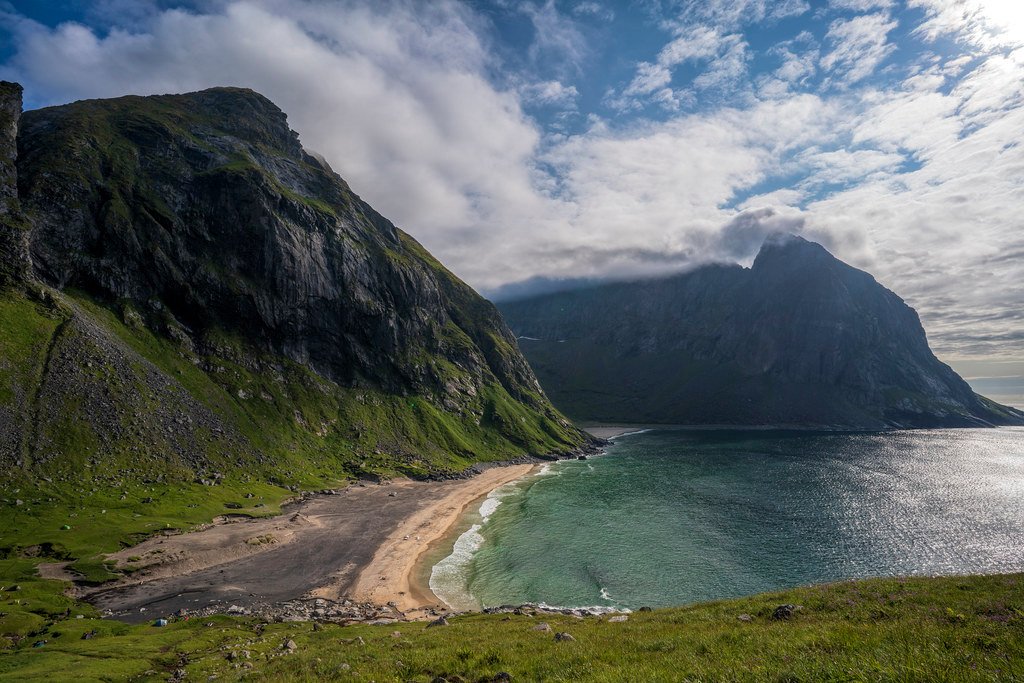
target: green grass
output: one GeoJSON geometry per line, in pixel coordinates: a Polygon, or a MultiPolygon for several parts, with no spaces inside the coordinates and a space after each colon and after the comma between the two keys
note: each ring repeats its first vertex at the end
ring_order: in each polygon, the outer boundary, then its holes
{"type": "MultiPolygon", "coordinates": [[[[222,617],[178,622],[162,628],[70,616],[49,624],[0,655],[0,680],[51,680],[73,670],[76,680],[165,680],[175,669],[184,669],[188,680],[324,681],[431,681],[440,675],[451,680],[486,681],[505,671],[516,681],[1016,681],[1024,679],[1024,582],[1022,574],[997,576],[868,580],[805,588],[740,599],[630,615],[626,623],[558,616],[470,615],[451,619],[448,627],[428,628],[423,623],[343,627],[325,624],[318,632],[308,623],[262,625],[253,620],[222,617]],[[772,621],[773,608],[786,602],[803,606],[789,621],[772,621]],[[560,630],[572,634],[576,642],[555,642],[553,635],[560,630]],[[282,644],[290,638],[299,646],[294,654],[284,654],[282,644]],[[541,621],[550,624],[552,632],[534,630],[541,621]],[[82,634],[94,630],[97,636],[82,641],[82,634]],[[740,614],[751,615],[751,622],[740,621],[740,614]]],[[[6,608],[10,593],[0,593],[0,611],[6,608]]]]}

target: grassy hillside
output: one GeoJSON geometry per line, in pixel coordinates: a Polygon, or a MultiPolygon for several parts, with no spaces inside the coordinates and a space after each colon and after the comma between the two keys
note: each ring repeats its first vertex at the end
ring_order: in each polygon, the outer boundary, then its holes
{"type": "MultiPolygon", "coordinates": [[[[225,513],[269,515],[297,491],[333,488],[360,476],[417,476],[462,471],[473,463],[564,451],[575,432],[515,400],[495,381],[473,396],[476,419],[452,413],[427,398],[338,386],[294,362],[263,356],[225,333],[218,341],[216,355],[201,355],[134,322],[131,305],[103,305],[79,293],[40,289],[33,298],[11,289],[0,293],[0,434],[6,441],[0,444],[0,556],[19,557],[26,551],[72,562],[84,582],[96,583],[112,577],[99,558],[160,529],[187,529],[225,513]]],[[[0,564],[0,585],[18,580],[0,564]]]]}
{"type": "MultiPolygon", "coordinates": [[[[1024,575],[869,580],[806,588],[684,608],[634,613],[622,624],[605,619],[519,615],[471,615],[450,619],[450,626],[430,628],[423,623],[344,627],[327,624],[315,629],[310,623],[261,624],[251,620],[222,617],[175,623],[163,628],[77,618],[75,607],[68,618],[37,629],[34,634],[0,654],[0,680],[50,680],[73,671],[77,680],[185,680],[354,681],[535,681],[1018,681],[1024,679],[1024,575]],[[790,619],[774,620],[771,615],[782,603],[801,606],[790,619]],[[568,632],[575,641],[555,641],[556,632],[568,632]],[[297,646],[292,654],[283,646],[290,639],[297,646]],[[541,622],[550,625],[551,631],[536,629],[541,622]]],[[[35,585],[16,593],[3,592],[0,610],[18,609],[14,602],[39,600],[35,585]]]]}

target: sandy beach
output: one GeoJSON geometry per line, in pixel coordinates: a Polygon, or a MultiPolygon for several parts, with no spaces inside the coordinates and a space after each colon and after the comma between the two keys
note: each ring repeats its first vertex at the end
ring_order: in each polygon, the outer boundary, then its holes
{"type": "Polygon", "coordinates": [[[282,515],[261,519],[223,519],[201,530],[186,534],[158,536],[109,556],[121,566],[135,570],[124,579],[82,593],[91,603],[129,621],[141,621],[181,609],[192,610],[219,606],[267,604],[312,597],[394,605],[409,618],[424,616],[427,609],[443,609],[443,605],[417,577],[421,572],[417,563],[429,549],[444,539],[465,510],[494,489],[529,474],[534,464],[489,468],[472,478],[444,481],[395,480],[384,484],[354,484],[334,495],[318,495],[291,506],[282,515]]]}
{"type": "Polygon", "coordinates": [[[420,560],[435,544],[443,540],[465,511],[497,488],[525,476],[535,469],[536,465],[517,465],[489,469],[458,486],[452,486],[441,490],[435,500],[401,522],[379,547],[370,562],[359,574],[352,586],[334,585],[317,591],[318,596],[336,599],[345,596],[359,601],[380,604],[394,602],[401,611],[408,613],[422,608],[442,604],[423,581],[418,580],[420,560]]]}

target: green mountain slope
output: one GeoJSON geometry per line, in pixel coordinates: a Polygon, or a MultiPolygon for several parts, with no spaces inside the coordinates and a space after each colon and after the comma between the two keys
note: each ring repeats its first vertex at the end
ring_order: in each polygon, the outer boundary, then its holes
{"type": "Polygon", "coordinates": [[[569,453],[588,440],[550,405],[495,308],[435,261],[422,247],[359,199],[327,165],[304,152],[283,113],[264,97],[248,90],[218,89],[185,95],[87,101],[25,113],[16,129],[21,89],[6,83],[1,90],[5,136],[3,176],[0,253],[21,255],[24,267],[6,269],[0,294],[0,507],[0,549],[16,555],[28,545],[74,556],[85,578],[103,579],[106,570],[86,557],[153,528],[189,526],[226,511],[265,514],[294,491],[324,488],[356,476],[420,475],[449,476],[477,462],[569,453]]]}

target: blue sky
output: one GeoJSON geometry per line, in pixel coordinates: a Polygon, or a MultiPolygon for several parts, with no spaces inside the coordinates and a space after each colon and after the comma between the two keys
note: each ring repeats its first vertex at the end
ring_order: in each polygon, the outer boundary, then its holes
{"type": "Polygon", "coordinates": [[[766,233],[784,229],[820,241],[841,258],[868,270],[919,310],[934,349],[942,358],[999,361],[1007,368],[1024,359],[1024,152],[1024,4],[1014,0],[709,0],[701,2],[569,0],[394,2],[291,0],[95,0],[0,0],[0,77],[24,83],[28,108],[92,97],[188,91],[221,84],[257,88],[284,109],[307,147],[324,155],[364,198],[421,241],[463,278],[486,293],[525,281],[657,275],[714,260],[748,263],[766,233]]]}

